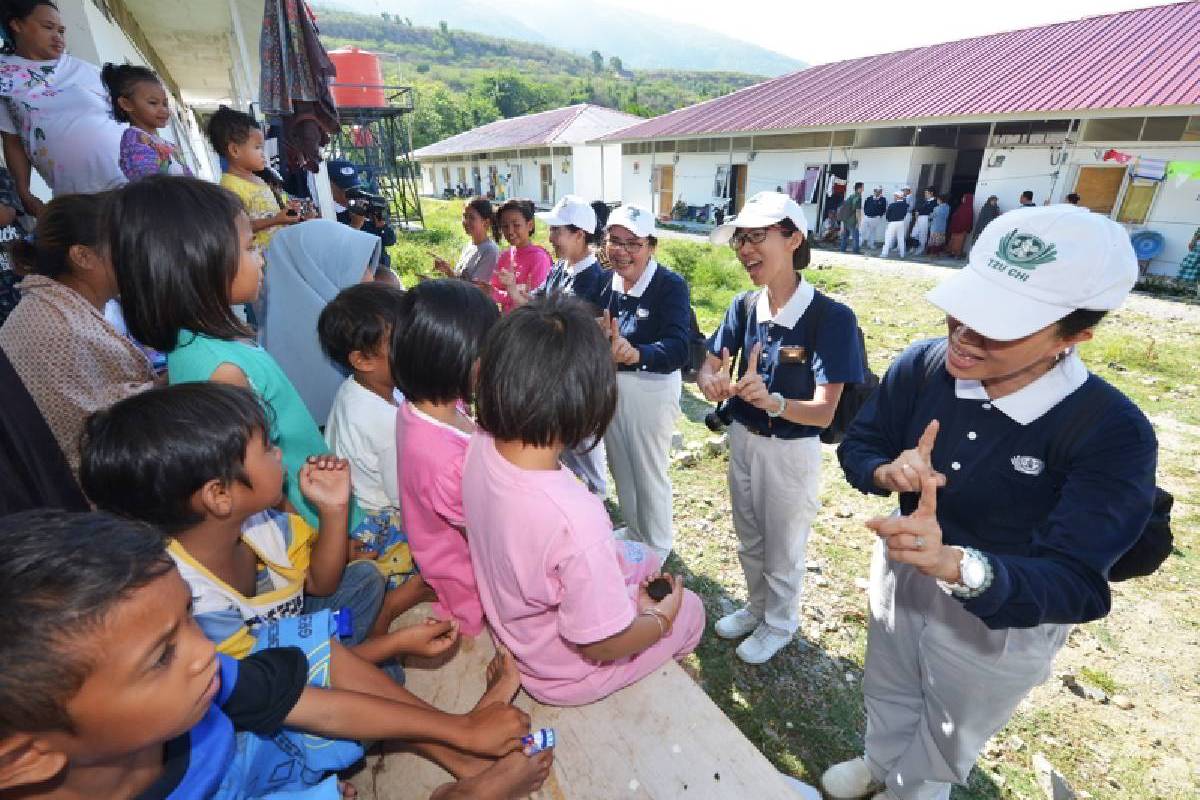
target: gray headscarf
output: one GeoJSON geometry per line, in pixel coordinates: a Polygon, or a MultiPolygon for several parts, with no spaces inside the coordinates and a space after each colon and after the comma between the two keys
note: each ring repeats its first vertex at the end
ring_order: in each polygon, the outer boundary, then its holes
{"type": "Polygon", "coordinates": [[[347,375],[323,354],[317,334],[317,320],[321,311],[342,289],[361,282],[369,267],[372,273],[380,258],[381,242],[379,237],[330,220],[318,219],[283,228],[274,235],[267,250],[259,338],[260,343],[276,360],[296,388],[314,419],[321,425],[327,419],[336,390],[347,375]]]}

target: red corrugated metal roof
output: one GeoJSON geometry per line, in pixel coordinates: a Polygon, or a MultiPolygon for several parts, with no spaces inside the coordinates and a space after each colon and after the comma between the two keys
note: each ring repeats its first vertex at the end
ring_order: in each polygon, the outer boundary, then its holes
{"type": "Polygon", "coordinates": [[[416,150],[413,154],[416,159],[525,147],[533,147],[586,141],[620,129],[639,121],[639,117],[591,104],[579,104],[515,118],[498,120],[416,150]],[[572,138],[572,128],[579,128],[578,138],[572,138]]]}
{"type": "Polygon", "coordinates": [[[796,129],[861,123],[997,115],[1016,113],[1200,105],[1200,2],[1185,2],[951,42],[813,67],[751,86],[733,93],[663,115],[605,137],[609,140],[634,140],[686,135],[796,129]]]}

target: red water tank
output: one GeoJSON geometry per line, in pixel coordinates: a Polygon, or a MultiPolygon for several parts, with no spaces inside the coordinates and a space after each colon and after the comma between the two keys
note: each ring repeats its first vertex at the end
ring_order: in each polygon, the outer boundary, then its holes
{"type": "Polygon", "coordinates": [[[328,54],[336,68],[337,74],[331,88],[334,101],[340,107],[376,108],[387,106],[380,59],[377,54],[354,47],[332,51],[328,54]]]}

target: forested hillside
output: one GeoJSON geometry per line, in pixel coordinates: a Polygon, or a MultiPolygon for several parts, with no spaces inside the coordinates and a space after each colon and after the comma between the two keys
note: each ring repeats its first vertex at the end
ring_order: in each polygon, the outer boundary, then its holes
{"type": "Polygon", "coordinates": [[[551,47],[450,29],[421,27],[388,14],[375,17],[319,8],[317,12],[323,42],[330,49],[352,45],[383,55],[386,82],[415,87],[417,107],[412,119],[414,147],[419,147],[500,118],[509,118],[582,102],[592,103],[649,117],[727,93],[763,80],[761,76],[724,72],[625,69],[619,59],[594,50],[589,58],[551,47]]]}

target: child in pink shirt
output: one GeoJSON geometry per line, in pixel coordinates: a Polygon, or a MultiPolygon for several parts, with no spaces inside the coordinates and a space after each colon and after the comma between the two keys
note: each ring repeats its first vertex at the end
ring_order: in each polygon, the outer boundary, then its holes
{"type": "Polygon", "coordinates": [[[483,615],[464,530],[461,487],[463,459],[475,424],[463,409],[471,397],[474,368],[484,338],[499,316],[496,306],[476,287],[463,281],[443,279],[423,282],[405,294],[393,334],[391,354],[392,374],[405,399],[397,411],[396,438],[401,512],[411,554],[426,584],[438,594],[432,612],[441,619],[457,618],[462,634],[474,636],[483,629],[483,615]]]}
{"type": "Polygon", "coordinates": [[[462,498],[480,599],[494,633],[515,657],[525,689],[538,701],[559,706],[591,703],[644,677],[669,659],[683,657],[697,645],[706,622],[701,602],[677,577],[659,575],[659,559],[639,543],[615,541],[603,503],[558,462],[562,451],[601,437],[615,410],[616,384],[609,343],[584,304],[572,297],[553,297],[518,308],[497,323],[481,355],[477,397],[480,430],[472,437],[463,468],[462,498]],[[671,593],[657,603],[646,593],[649,582],[660,577],[666,579],[671,593]]]}
{"type": "Polygon", "coordinates": [[[516,306],[510,295],[513,286],[520,285],[527,293],[543,284],[553,267],[552,259],[545,249],[530,242],[535,230],[533,202],[513,199],[503,204],[498,211],[499,228],[511,247],[501,253],[492,280],[493,296],[504,313],[510,311],[516,306]]]}

